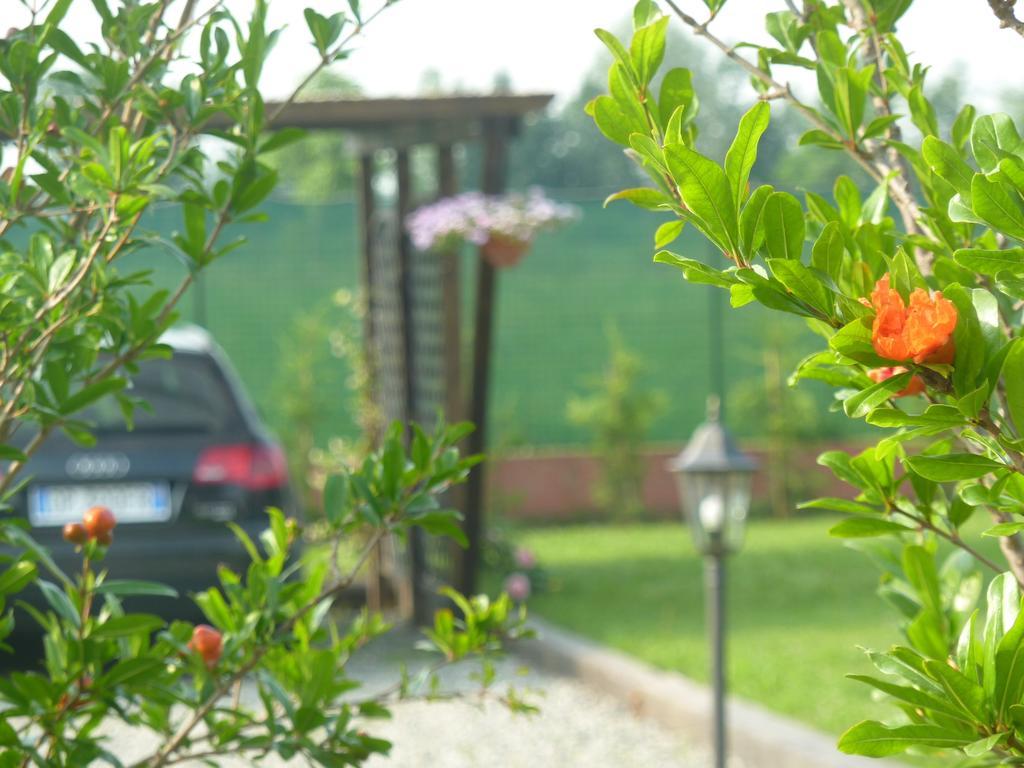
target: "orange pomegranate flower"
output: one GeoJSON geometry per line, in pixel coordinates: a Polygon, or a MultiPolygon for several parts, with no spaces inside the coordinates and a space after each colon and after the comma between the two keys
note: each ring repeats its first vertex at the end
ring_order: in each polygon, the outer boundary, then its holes
{"type": "Polygon", "coordinates": [[[919,287],[911,293],[908,308],[899,292],[890,287],[890,275],[884,275],[877,283],[871,297],[871,303],[876,313],[872,331],[872,343],[876,352],[880,357],[898,362],[933,363],[949,364],[953,362],[955,351],[953,335],[958,319],[956,307],[939,292],[932,295],[919,287]]]}
{"type": "MultiPolygon", "coordinates": [[[[872,369],[868,373],[869,378],[876,383],[880,383],[893,377],[908,372],[907,368],[899,366],[872,369]]],[[[903,397],[916,395],[924,392],[926,387],[925,383],[920,376],[915,375],[911,378],[906,387],[893,395],[893,397],[903,397]]]]}

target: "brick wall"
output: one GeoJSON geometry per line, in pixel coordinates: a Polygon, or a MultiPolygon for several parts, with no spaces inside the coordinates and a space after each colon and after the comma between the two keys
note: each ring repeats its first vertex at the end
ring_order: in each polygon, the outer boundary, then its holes
{"type": "MultiPolygon", "coordinates": [[[[504,456],[488,467],[488,496],[506,518],[522,520],[551,520],[566,519],[599,512],[591,492],[601,470],[597,459],[584,452],[534,452],[527,454],[504,456]]],[[[651,449],[645,456],[646,472],[644,484],[645,507],[654,515],[660,517],[675,517],[681,513],[676,478],[667,469],[667,462],[678,453],[680,448],[651,449]]],[[[790,472],[811,473],[820,481],[820,488],[815,489],[815,495],[851,496],[850,488],[834,479],[828,470],[817,465],[816,458],[822,451],[837,448],[853,451],[860,450],[859,446],[828,444],[803,447],[795,452],[790,472]]],[[[768,499],[768,480],[764,452],[748,446],[744,449],[758,459],[761,467],[754,479],[753,494],[755,499],[768,499]]]]}

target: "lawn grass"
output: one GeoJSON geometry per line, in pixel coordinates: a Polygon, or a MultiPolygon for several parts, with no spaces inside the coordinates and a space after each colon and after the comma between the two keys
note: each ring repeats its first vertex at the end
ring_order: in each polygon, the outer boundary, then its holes
{"type": "MultiPolygon", "coordinates": [[[[869,687],[844,678],[846,673],[875,673],[859,646],[882,650],[900,641],[896,614],[875,595],[879,575],[866,558],[826,534],[834,519],[815,517],[782,522],[760,521],[751,523],[743,552],[728,561],[728,676],[730,691],[806,722],[836,736],[860,719],[892,716],[896,711],[872,701],[869,687]]],[[[531,598],[529,610],[551,622],[663,668],[674,670],[701,681],[707,681],[709,660],[705,628],[702,562],[682,524],[654,524],[547,527],[515,530],[514,541],[533,549],[550,576],[550,589],[531,598]]]]}

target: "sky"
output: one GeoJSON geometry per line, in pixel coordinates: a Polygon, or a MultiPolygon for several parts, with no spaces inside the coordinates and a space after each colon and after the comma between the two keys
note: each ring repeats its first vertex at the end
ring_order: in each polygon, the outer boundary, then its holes
{"type": "MultiPolygon", "coordinates": [[[[527,92],[553,92],[562,97],[573,94],[603,48],[592,33],[595,27],[616,27],[625,23],[633,4],[627,0],[401,0],[367,30],[358,50],[343,69],[374,95],[405,95],[415,92],[424,69],[438,69],[445,85],[458,84],[473,89],[488,89],[498,71],[509,72],[516,90],[527,92]]],[[[1007,85],[1020,83],[1015,75],[1024,59],[1024,39],[1007,30],[1000,29],[985,0],[918,0],[902,21],[899,29],[908,50],[933,67],[937,76],[955,70],[965,70],[969,78],[983,90],[987,101],[1007,85]]],[[[711,29],[730,43],[746,39],[765,41],[764,13],[786,8],[782,0],[729,0],[711,29]]],[[[301,29],[290,29],[285,44],[297,54],[290,61],[301,62],[304,39],[301,29]]],[[[285,69],[270,74],[267,85],[274,90],[284,90],[294,77],[285,69]]],[[[682,8],[698,18],[705,18],[700,0],[681,0],[682,8]]],[[[312,3],[322,9],[339,7],[341,0],[312,3]]]]}
{"type": "MultiPolygon", "coordinates": [[[[400,0],[366,30],[351,58],[338,67],[341,72],[359,82],[370,96],[410,95],[416,92],[427,69],[439,72],[443,85],[469,91],[489,91],[498,72],[509,73],[515,90],[522,92],[552,92],[562,98],[572,95],[603,49],[593,34],[593,28],[623,26],[633,4],[627,0],[400,0]]],[[[1011,74],[1019,71],[1024,55],[1024,40],[1012,32],[1000,29],[985,0],[918,0],[899,25],[906,48],[921,62],[932,65],[937,76],[960,69],[979,90],[978,107],[994,109],[999,91],[1020,81],[1011,74]]],[[[271,23],[287,27],[266,71],[263,86],[269,98],[286,95],[316,61],[301,12],[307,5],[327,14],[347,7],[345,0],[271,0],[271,23]]],[[[764,13],[786,7],[782,0],[729,0],[711,28],[726,41],[768,40],[763,30],[764,13]]],[[[91,2],[77,0],[72,11],[72,29],[93,29],[91,2]]],[[[25,16],[21,0],[0,0],[0,23],[18,24],[25,16]]],[[[700,0],[680,0],[684,9],[700,19],[706,17],[700,0]]],[[[252,6],[248,0],[227,0],[239,13],[252,6]]],[[[363,0],[364,6],[374,8],[374,0],[363,0]]]]}

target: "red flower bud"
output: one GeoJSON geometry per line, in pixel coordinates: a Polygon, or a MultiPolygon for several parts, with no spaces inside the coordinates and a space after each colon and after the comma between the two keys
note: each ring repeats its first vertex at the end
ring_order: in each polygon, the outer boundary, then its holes
{"type": "Polygon", "coordinates": [[[83,523],[89,538],[98,540],[102,543],[108,544],[110,539],[112,531],[116,524],[116,520],[112,512],[107,507],[95,506],[86,511],[83,517],[83,523]]]}
{"type": "Polygon", "coordinates": [[[88,533],[84,526],[80,523],[68,522],[63,528],[63,538],[69,542],[78,545],[84,544],[89,538],[88,533]]]}
{"type": "Polygon", "coordinates": [[[221,633],[209,625],[201,624],[194,628],[192,637],[187,647],[192,651],[199,654],[210,670],[218,663],[222,650],[222,637],[221,633]]]}

